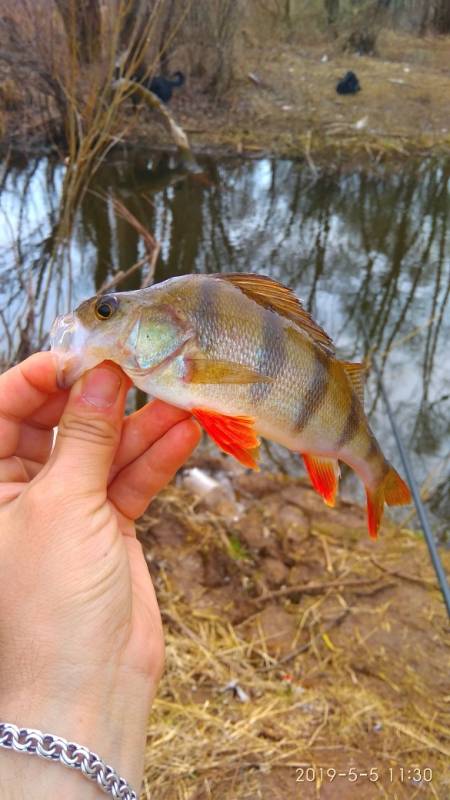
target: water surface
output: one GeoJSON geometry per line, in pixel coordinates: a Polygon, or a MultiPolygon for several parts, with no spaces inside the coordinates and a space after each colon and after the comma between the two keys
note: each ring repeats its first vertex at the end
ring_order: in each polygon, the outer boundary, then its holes
{"type": "MultiPolygon", "coordinates": [[[[43,344],[53,317],[97,291],[120,270],[125,271],[145,256],[144,241],[136,230],[118,214],[112,199],[117,198],[162,244],[155,280],[192,272],[256,272],[268,274],[290,286],[336,342],[341,358],[359,360],[375,348],[400,432],[409,449],[418,481],[423,485],[435,527],[443,537],[450,514],[449,484],[450,436],[450,381],[449,358],[450,320],[449,161],[424,161],[406,165],[324,172],[317,178],[302,164],[285,160],[203,159],[203,175],[185,175],[167,154],[118,154],[99,170],[77,213],[72,239],[61,260],[55,260],[64,165],[48,159],[8,161],[0,174],[0,353],[4,363],[43,344]]],[[[399,467],[398,456],[374,376],[368,379],[367,406],[373,426],[388,457],[399,467]]],[[[120,288],[140,288],[146,266],[133,272],[120,288]]],[[[298,469],[298,459],[291,455],[287,468],[298,469]]],[[[347,479],[343,489],[353,493],[355,484],[347,479]]],[[[401,510],[403,520],[410,510],[401,510]]]]}

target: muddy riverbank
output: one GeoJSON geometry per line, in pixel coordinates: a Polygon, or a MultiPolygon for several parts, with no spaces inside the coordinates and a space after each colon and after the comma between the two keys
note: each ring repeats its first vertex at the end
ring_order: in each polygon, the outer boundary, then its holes
{"type": "MultiPolygon", "coordinates": [[[[174,95],[170,108],[188,135],[195,152],[242,154],[255,157],[270,154],[306,159],[314,173],[316,166],[344,162],[359,162],[433,153],[450,153],[450,127],[447,110],[450,105],[450,37],[414,37],[385,30],[378,39],[376,56],[359,56],[354,53],[343,53],[341,45],[326,38],[311,45],[300,44],[274,38],[273,43],[261,42],[249,33],[236,52],[231,83],[228,89],[214,100],[206,88],[206,76],[187,75],[186,84],[174,95]],[[356,95],[342,96],[335,92],[337,80],[349,70],[355,71],[362,87],[356,95]]],[[[12,71],[3,67],[0,77],[0,137],[3,154],[12,148],[28,152],[51,148],[64,158],[65,147],[58,121],[26,87],[16,80],[12,71]]],[[[156,114],[142,104],[136,107],[126,100],[116,120],[116,142],[149,147],[172,145],[169,135],[159,122],[156,114]]],[[[170,56],[174,67],[183,67],[187,59],[182,46],[170,56]]]]}
{"type": "MultiPolygon", "coordinates": [[[[174,103],[177,116],[196,148],[217,148],[250,155],[269,153],[303,158],[310,162],[324,163],[397,157],[402,158],[412,154],[450,152],[450,127],[447,110],[450,105],[450,37],[419,38],[387,32],[379,36],[377,57],[343,54],[338,45],[325,41],[311,46],[283,43],[260,47],[252,42],[241,54],[235,81],[227,94],[212,107],[192,79],[174,103]],[[340,96],[335,90],[337,80],[349,70],[355,71],[362,88],[356,95],[340,96]]],[[[151,126],[143,120],[143,112],[136,132],[139,138],[152,138],[151,126]]]]}
{"type": "MultiPolygon", "coordinates": [[[[339,500],[336,510],[328,509],[305,481],[267,472],[249,474],[226,458],[196,456],[169,489],[153,504],[140,524],[140,535],[161,605],[167,644],[167,670],[150,719],[146,772],[149,797],[159,800],[181,797],[204,800],[215,797],[225,800],[301,798],[331,800],[426,797],[443,799],[450,791],[450,730],[447,716],[449,643],[448,622],[424,542],[414,532],[386,522],[378,542],[369,541],[362,508],[339,500]],[[219,488],[199,498],[195,470],[218,482],[219,488]]],[[[450,567],[450,553],[444,553],[445,564],[450,567]]]]}

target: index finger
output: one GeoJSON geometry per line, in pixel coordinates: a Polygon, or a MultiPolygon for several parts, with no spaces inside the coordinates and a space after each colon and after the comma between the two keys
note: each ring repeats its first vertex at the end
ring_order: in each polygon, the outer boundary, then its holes
{"type": "Polygon", "coordinates": [[[14,452],[19,440],[22,423],[29,419],[38,412],[50,397],[60,391],[56,382],[56,358],[51,352],[42,352],[34,355],[0,375],[0,457],[6,457],[14,452]]]}

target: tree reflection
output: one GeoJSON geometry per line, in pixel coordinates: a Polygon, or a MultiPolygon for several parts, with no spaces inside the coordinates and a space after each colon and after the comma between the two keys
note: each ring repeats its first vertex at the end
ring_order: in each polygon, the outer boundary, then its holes
{"type": "MultiPolygon", "coordinates": [[[[191,175],[178,168],[171,155],[136,153],[131,157],[121,154],[101,166],[79,209],[71,243],[65,245],[64,258],[54,263],[63,165],[50,160],[10,162],[4,167],[0,188],[0,212],[3,232],[0,271],[0,327],[6,328],[3,361],[43,344],[53,316],[98,289],[119,270],[127,270],[145,254],[138,232],[117,214],[111,199],[116,197],[162,243],[155,279],[192,272],[241,271],[267,273],[292,287],[335,340],[343,357],[360,359],[375,349],[404,437],[414,449],[419,480],[434,470],[437,486],[446,480],[442,471],[450,444],[449,413],[450,378],[445,363],[450,324],[448,311],[450,290],[450,251],[448,238],[450,161],[425,161],[385,167],[324,172],[316,179],[299,163],[283,160],[203,160],[205,176],[191,175]]],[[[371,382],[369,407],[378,434],[389,436],[376,388],[371,382]]],[[[120,288],[139,288],[142,274],[136,270],[120,288]]]]}

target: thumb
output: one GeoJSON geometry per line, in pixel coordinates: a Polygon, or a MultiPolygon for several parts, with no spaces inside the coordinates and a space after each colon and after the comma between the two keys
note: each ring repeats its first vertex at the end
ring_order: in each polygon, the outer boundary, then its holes
{"type": "Polygon", "coordinates": [[[126,395],[130,384],[128,379],[119,367],[109,362],[105,362],[86,373],[73,387],[59,424],[55,446],[49,466],[67,486],[89,493],[106,492],[108,476],[120,439],[126,395]]]}

